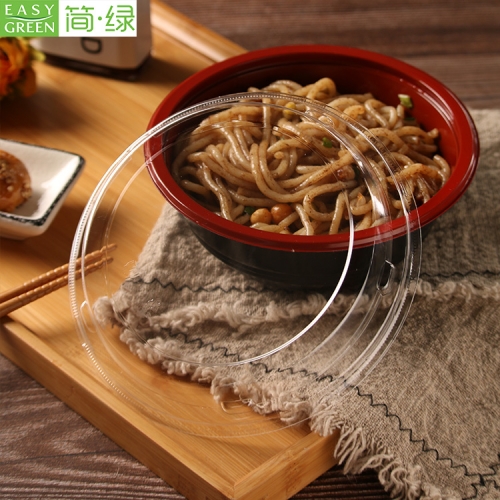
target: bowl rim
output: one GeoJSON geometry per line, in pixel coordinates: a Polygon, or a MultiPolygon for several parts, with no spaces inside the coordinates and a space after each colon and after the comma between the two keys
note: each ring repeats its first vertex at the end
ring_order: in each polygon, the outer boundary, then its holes
{"type": "MultiPolygon", "coordinates": [[[[393,57],[363,49],[342,46],[309,44],[305,45],[287,45],[250,51],[216,63],[190,76],[170,92],[161,102],[153,114],[148,125],[149,131],[174,114],[184,110],[184,104],[190,96],[200,91],[207,82],[213,82],[236,71],[250,71],[257,61],[265,65],[284,57],[289,58],[299,55],[303,57],[327,55],[343,57],[383,69],[414,82],[436,102],[453,132],[460,149],[449,180],[427,203],[410,211],[408,218],[400,217],[383,226],[356,231],[354,235],[354,247],[358,248],[372,245],[381,238],[381,228],[386,240],[406,235],[408,223],[413,231],[430,223],[456,203],[467,189],[475,174],[479,156],[479,138],[473,121],[466,107],[450,89],[431,75],[407,63],[393,57]],[[455,125],[451,127],[452,120],[455,125]]],[[[180,212],[193,222],[215,233],[243,243],[274,249],[292,251],[332,251],[345,250],[349,242],[349,235],[328,235],[304,236],[275,234],[240,225],[219,216],[202,207],[177,185],[166,168],[161,169],[155,168],[156,162],[148,162],[148,169],[154,183],[166,199],[180,212]]],[[[147,157],[150,152],[146,143],[145,148],[147,157]]],[[[200,103],[194,99],[191,104],[200,103]]]]}

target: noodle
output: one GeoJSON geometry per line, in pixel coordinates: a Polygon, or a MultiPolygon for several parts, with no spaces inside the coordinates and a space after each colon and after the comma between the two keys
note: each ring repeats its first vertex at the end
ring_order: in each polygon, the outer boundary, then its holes
{"type": "MultiPolygon", "coordinates": [[[[172,174],[181,187],[202,204],[224,218],[262,230],[286,234],[335,234],[348,230],[350,216],[357,231],[385,223],[387,216],[378,214],[353,156],[338,140],[326,136],[320,124],[300,118],[296,111],[304,104],[286,100],[286,94],[314,99],[335,109],[365,127],[388,149],[399,166],[399,171],[391,173],[380,156],[369,148],[369,143],[362,135],[349,129],[342,121],[329,116],[330,123],[344,133],[349,134],[357,149],[366,156],[389,200],[391,218],[400,217],[405,211],[427,202],[450,178],[450,166],[437,152],[438,129],[426,131],[407,116],[402,105],[390,106],[378,100],[371,94],[338,94],[335,84],[330,78],[323,78],[305,87],[288,80],[279,80],[262,89],[251,88],[248,92],[276,92],[283,94],[277,102],[283,109],[254,105],[249,101],[209,116],[189,136],[188,143],[174,159],[172,174]],[[405,184],[401,194],[397,190],[399,183],[405,184]]],[[[261,102],[273,102],[266,97],[261,102]]]]}

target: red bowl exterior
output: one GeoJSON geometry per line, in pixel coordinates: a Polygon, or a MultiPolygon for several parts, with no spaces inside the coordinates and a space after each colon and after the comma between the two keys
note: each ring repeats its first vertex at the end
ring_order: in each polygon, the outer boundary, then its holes
{"type": "MultiPolygon", "coordinates": [[[[399,60],[380,54],[355,48],[321,45],[302,45],[277,47],[249,52],[215,64],[186,79],[166,96],[151,118],[149,129],[175,113],[200,102],[223,95],[247,91],[249,87],[262,87],[278,79],[291,79],[303,84],[308,84],[326,76],[333,79],[340,93],[360,93],[371,92],[379,99],[391,105],[398,105],[400,93],[409,94],[413,101],[412,113],[425,129],[437,128],[440,134],[439,147],[441,153],[451,165],[452,173],[447,183],[431,200],[410,213],[410,226],[415,228],[429,224],[452,206],[462,196],[474,176],[479,156],[479,141],[474,124],[466,108],[450,90],[430,75],[399,60]]],[[[308,236],[280,235],[256,230],[230,222],[204,209],[188,196],[173,180],[164,163],[159,159],[149,165],[150,173],[156,185],[173,206],[189,219],[207,230],[242,243],[278,250],[316,252],[346,250],[350,235],[320,236],[308,236]]],[[[355,232],[354,248],[366,247],[384,239],[383,230],[389,239],[404,236],[408,229],[405,218],[400,218],[384,226],[355,232]]],[[[161,147],[153,141],[145,149],[161,147]]]]}

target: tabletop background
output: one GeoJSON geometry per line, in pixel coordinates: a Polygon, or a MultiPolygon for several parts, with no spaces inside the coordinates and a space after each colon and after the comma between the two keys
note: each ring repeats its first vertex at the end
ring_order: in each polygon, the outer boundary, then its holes
{"type": "MultiPolygon", "coordinates": [[[[249,50],[278,45],[304,43],[323,43],[364,48],[397,57],[429,73],[443,82],[470,108],[500,108],[500,2],[496,0],[421,0],[415,3],[380,0],[327,1],[323,0],[276,0],[272,1],[250,0],[239,2],[232,0],[162,0],[168,5],[249,50]]],[[[184,498],[6,359],[0,355],[0,496],[6,499],[55,498],[114,499],[143,498],[180,499],[184,498]],[[1,444],[14,442],[19,446],[21,459],[14,461],[2,459],[1,444]]],[[[334,467],[296,495],[293,499],[382,499],[389,498],[379,485],[375,474],[369,472],[357,477],[344,477],[340,467],[334,467]]]]}

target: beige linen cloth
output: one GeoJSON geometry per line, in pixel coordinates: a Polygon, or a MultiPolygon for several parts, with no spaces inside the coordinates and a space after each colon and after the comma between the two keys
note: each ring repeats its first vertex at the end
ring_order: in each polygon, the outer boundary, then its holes
{"type": "MultiPolygon", "coordinates": [[[[389,351],[365,379],[339,393],[330,361],[337,345],[334,340],[315,355],[300,359],[300,352],[307,352],[307,343],[325,339],[322,325],[275,355],[252,363],[249,370],[218,365],[251,357],[290,339],[290,332],[304,327],[326,302],[322,294],[301,292],[280,295],[219,262],[199,245],[180,216],[160,217],[131,275],[113,297],[99,300],[96,309],[101,320],[119,325],[121,339],[146,362],[160,365],[167,372],[189,377],[194,381],[209,382],[216,398],[229,386],[258,412],[279,411],[285,423],[308,418],[312,429],[325,436],[340,428],[341,436],[334,452],[348,473],[358,473],[368,468],[377,470],[382,484],[396,498],[421,499],[500,499],[500,205],[497,192],[500,181],[500,111],[471,111],[481,139],[481,157],[476,177],[462,199],[436,222],[422,245],[422,266],[415,299],[405,322],[389,351]]],[[[338,297],[330,310],[328,329],[350,304],[349,297],[338,297]]]]}

